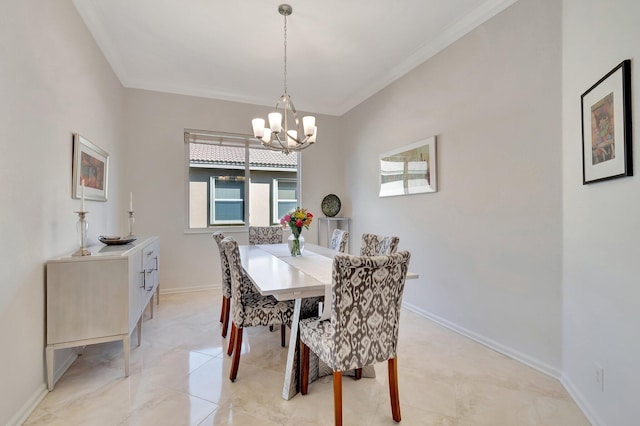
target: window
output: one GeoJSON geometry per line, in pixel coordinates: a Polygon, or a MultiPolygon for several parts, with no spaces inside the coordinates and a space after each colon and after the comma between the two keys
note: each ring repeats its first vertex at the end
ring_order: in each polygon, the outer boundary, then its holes
{"type": "Polygon", "coordinates": [[[274,208],[274,214],[273,221],[279,224],[279,220],[286,214],[294,210],[297,206],[297,181],[292,179],[274,179],[273,182],[274,193],[273,197],[276,208],[274,208]]]}
{"type": "Polygon", "coordinates": [[[213,227],[245,227],[249,225],[264,226],[279,224],[279,218],[296,207],[299,199],[299,153],[286,154],[265,149],[252,137],[244,135],[185,130],[185,153],[188,170],[187,195],[187,228],[191,230],[206,229],[213,227]]]}
{"type": "Polygon", "coordinates": [[[245,181],[244,177],[234,176],[212,176],[210,181],[211,193],[210,199],[214,207],[210,209],[211,213],[210,223],[214,225],[231,224],[244,224],[245,181]]]}

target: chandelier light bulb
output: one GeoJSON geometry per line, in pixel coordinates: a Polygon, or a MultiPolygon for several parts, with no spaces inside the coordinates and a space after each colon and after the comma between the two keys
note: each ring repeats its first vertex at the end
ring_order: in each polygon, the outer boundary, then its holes
{"type": "Polygon", "coordinates": [[[304,116],[303,119],[304,135],[309,136],[313,135],[315,126],[315,117],[313,116],[304,116]]]}
{"type": "Polygon", "coordinates": [[[282,114],[277,112],[273,112],[268,114],[269,124],[270,130],[277,133],[282,131],[282,114]]]}
{"type": "Polygon", "coordinates": [[[256,118],[252,120],[252,124],[254,135],[257,138],[262,139],[264,135],[265,131],[265,120],[261,118],[256,118]]]}
{"type": "Polygon", "coordinates": [[[314,126],[313,134],[310,137],[309,135],[308,141],[310,144],[315,143],[316,139],[317,131],[317,126],[314,126]]]}
{"type": "Polygon", "coordinates": [[[287,143],[289,147],[295,147],[295,146],[297,143],[297,131],[293,130],[289,130],[287,133],[287,143]]]}

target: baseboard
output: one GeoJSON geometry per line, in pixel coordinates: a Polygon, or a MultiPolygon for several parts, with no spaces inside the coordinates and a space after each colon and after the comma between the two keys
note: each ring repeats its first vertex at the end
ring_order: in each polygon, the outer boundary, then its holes
{"type": "Polygon", "coordinates": [[[441,325],[455,332],[471,339],[494,350],[518,361],[532,368],[556,379],[561,380],[562,374],[560,370],[546,363],[500,343],[458,325],[452,322],[424,310],[414,305],[404,302],[403,307],[414,313],[441,325]]]}
{"type": "Polygon", "coordinates": [[[44,398],[48,393],[47,386],[44,384],[40,384],[33,394],[18,411],[7,423],[8,426],[18,426],[23,424],[28,418],[38,405],[44,398]]]}
{"type": "Polygon", "coordinates": [[[166,289],[161,287],[160,291],[160,295],[176,294],[183,293],[197,292],[197,291],[221,289],[221,284],[213,284],[215,285],[196,286],[180,288],[172,288],[166,289]]]}
{"type": "MultiPolygon", "coordinates": [[[[8,422],[7,425],[11,426],[16,425],[22,425],[45,397],[48,393],[48,390],[46,380],[46,371],[45,373],[44,382],[36,389],[31,397],[8,422]]],[[[68,357],[64,361],[54,372],[54,384],[62,376],[76,359],[78,356],[76,352],[72,350],[68,357]]]]}
{"type": "Polygon", "coordinates": [[[589,422],[594,426],[605,426],[605,423],[601,421],[599,417],[596,412],[583,396],[578,389],[569,378],[569,377],[564,374],[562,374],[560,381],[563,386],[581,410],[589,422]]]}

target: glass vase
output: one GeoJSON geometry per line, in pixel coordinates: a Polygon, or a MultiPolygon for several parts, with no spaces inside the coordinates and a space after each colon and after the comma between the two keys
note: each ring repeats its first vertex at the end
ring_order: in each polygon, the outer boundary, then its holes
{"type": "Polygon", "coordinates": [[[288,238],[288,246],[291,256],[301,256],[304,249],[304,237],[301,235],[294,235],[292,232],[288,238]]]}

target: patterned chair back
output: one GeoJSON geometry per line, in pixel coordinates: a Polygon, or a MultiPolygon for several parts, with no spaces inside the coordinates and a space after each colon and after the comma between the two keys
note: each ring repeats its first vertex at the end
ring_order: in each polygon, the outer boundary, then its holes
{"type": "Polygon", "coordinates": [[[262,244],[279,244],[283,242],[283,228],[280,226],[249,226],[249,244],[253,245],[262,244]]]}
{"type": "Polygon", "coordinates": [[[333,353],[334,359],[327,363],[334,371],[345,371],[385,361],[396,356],[400,313],[404,286],[410,258],[408,250],[385,256],[360,256],[338,255],[334,257],[332,279],[332,307],[331,324],[335,332],[333,336],[333,353]]]}
{"type": "Polygon", "coordinates": [[[229,268],[226,255],[223,249],[220,244],[225,237],[221,231],[215,231],[212,236],[218,248],[220,256],[220,260],[222,275],[222,293],[224,297],[229,298],[231,297],[231,280],[229,268]]]}
{"type": "Polygon", "coordinates": [[[362,237],[361,250],[360,255],[365,256],[375,256],[392,254],[396,252],[399,242],[399,237],[394,236],[386,237],[373,234],[364,233],[362,237]]]}
{"type": "Polygon", "coordinates": [[[344,230],[339,229],[335,229],[331,240],[329,246],[331,249],[339,251],[343,253],[345,252],[348,240],[349,232],[344,230]]]}
{"type": "Polygon", "coordinates": [[[220,242],[226,256],[229,267],[231,282],[231,294],[233,321],[237,326],[242,327],[244,324],[244,299],[243,297],[245,282],[248,278],[244,272],[241,264],[241,260],[237,242],[231,237],[227,237],[220,242]]]}

